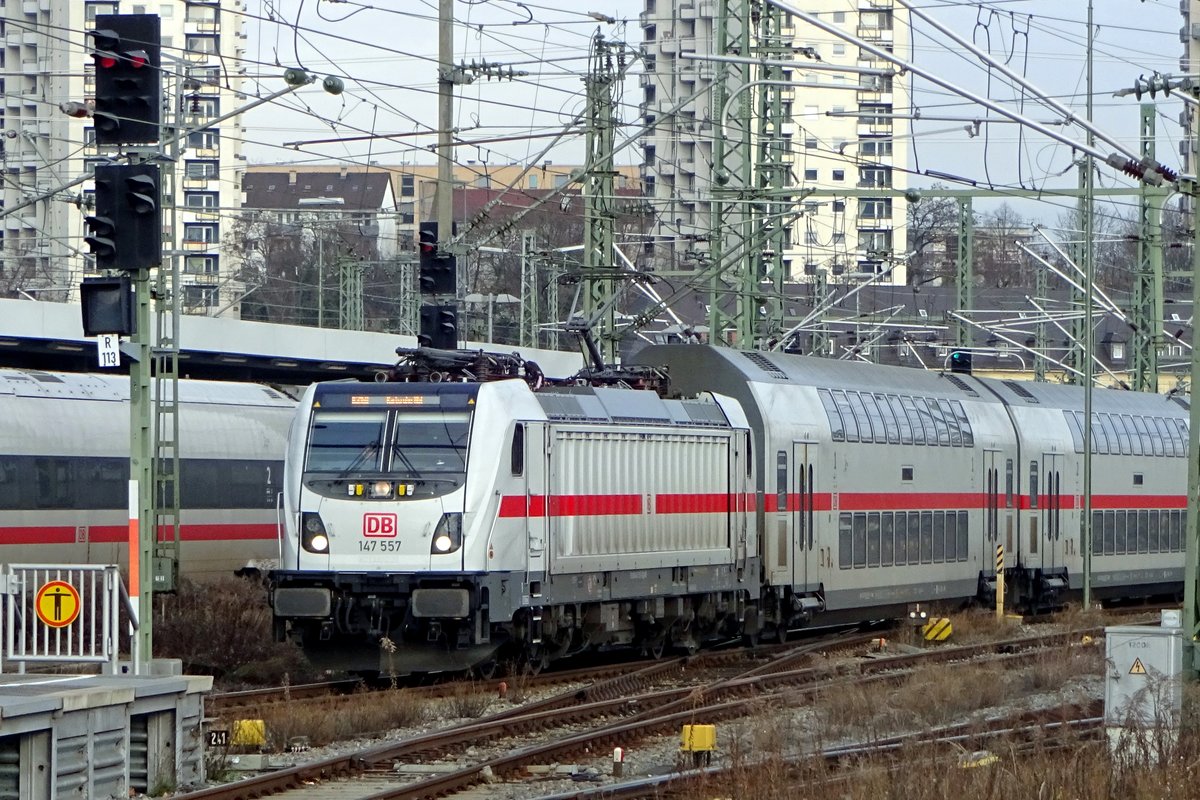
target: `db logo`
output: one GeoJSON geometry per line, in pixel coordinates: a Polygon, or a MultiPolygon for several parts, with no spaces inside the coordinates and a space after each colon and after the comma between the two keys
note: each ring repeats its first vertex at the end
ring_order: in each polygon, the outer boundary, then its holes
{"type": "Polygon", "coordinates": [[[363,515],[363,537],[394,538],[397,534],[397,515],[393,513],[368,513],[363,515]]]}

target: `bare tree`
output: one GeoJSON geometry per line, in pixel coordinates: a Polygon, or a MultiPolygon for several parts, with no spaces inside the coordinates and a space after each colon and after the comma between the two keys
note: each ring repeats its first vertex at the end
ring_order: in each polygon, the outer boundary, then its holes
{"type": "MultiPolygon", "coordinates": [[[[908,262],[908,279],[910,284],[915,285],[940,277],[954,279],[954,252],[957,239],[959,211],[957,200],[949,197],[923,197],[916,202],[907,204],[907,252],[912,253],[908,262]]],[[[930,191],[936,192],[947,188],[941,184],[935,184],[930,191]]]]}

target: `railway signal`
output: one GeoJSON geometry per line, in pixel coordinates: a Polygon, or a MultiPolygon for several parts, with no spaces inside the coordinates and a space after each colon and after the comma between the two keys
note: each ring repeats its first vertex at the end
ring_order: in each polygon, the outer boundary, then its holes
{"type": "Polygon", "coordinates": [[[420,310],[420,332],[418,336],[418,341],[421,346],[439,349],[456,349],[458,345],[457,311],[453,305],[423,305],[420,310]]]}
{"type": "Polygon", "coordinates": [[[132,165],[99,165],[95,172],[95,215],[84,218],[90,233],[84,239],[95,257],[97,269],[137,270],[157,266],[161,261],[161,241],[162,233],[159,166],[146,162],[132,165]]]}
{"type": "Polygon", "coordinates": [[[454,295],[457,289],[456,257],[446,254],[438,254],[438,224],[434,222],[421,222],[419,228],[418,251],[419,283],[421,293],[425,295],[454,295]]]}
{"type": "Polygon", "coordinates": [[[93,114],[96,144],[103,145],[148,144],[159,141],[161,116],[161,24],[158,16],[150,14],[102,14],[96,16],[97,28],[88,34],[92,37],[96,84],[95,108],[93,114]]]}

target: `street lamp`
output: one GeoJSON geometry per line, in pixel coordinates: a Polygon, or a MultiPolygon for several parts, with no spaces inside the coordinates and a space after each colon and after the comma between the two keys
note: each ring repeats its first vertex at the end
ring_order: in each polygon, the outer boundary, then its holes
{"type": "Polygon", "coordinates": [[[496,303],[508,304],[519,303],[521,299],[509,294],[495,294],[491,293],[485,294],[474,293],[464,296],[464,303],[476,305],[487,303],[487,320],[486,339],[488,343],[493,343],[493,323],[494,307],[496,303]]]}

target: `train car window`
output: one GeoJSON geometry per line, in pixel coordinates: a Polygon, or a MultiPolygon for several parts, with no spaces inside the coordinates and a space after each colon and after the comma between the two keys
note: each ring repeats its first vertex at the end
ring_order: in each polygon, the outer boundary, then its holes
{"type": "Polygon", "coordinates": [[[387,413],[383,411],[336,411],[316,410],[313,415],[305,466],[306,472],[348,472],[377,471],[381,469],[382,443],[386,425],[387,413]]]}
{"type": "Polygon", "coordinates": [[[880,565],[884,567],[889,567],[893,565],[894,561],[894,518],[892,512],[885,512],[881,514],[880,525],[881,540],[880,555],[880,565]]]}
{"type": "Polygon", "coordinates": [[[32,496],[32,492],[23,492],[21,486],[21,475],[30,473],[28,469],[20,470],[15,458],[9,457],[0,462],[0,509],[16,509],[22,506],[24,498],[32,496]]]}
{"type": "Polygon", "coordinates": [[[872,512],[867,515],[866,545],[867,561],[867,567],[876,567],[880,566],[880,552],[881,548],[880,539],[880,514],[877,512],[872,512]]]}
{"type": "Polygon", "coordinates": [[[66,457],[40,457],[35,457],[36,491],[34,497],[34,506],[38,508],[63,509],[72,507],[70,493],[75,485],[71,479],[71,460],[66,457]]]}
{"type": "Polygon", "coordinates": [[[1077,412],[1064,409],[1063,413],[1066,420],[1073,439],[1075,452],[1082,453],[1084,448],[1081,420],[1082,415],[1077,412]]]}
{"type": "Polygon", "coordinates": [[[957,560],[957,513],[953,511],[949,511],[945,513],[945,561],[952,562],[957,560]]]}
{"type": "Polygon", "coordinates": [[[1014,502],[1014,463],[1012,459],[1006,459],[1005,474],[1005,486],[1006,508],[1013,508],[1014,502]]]}
{"type": "Polygon", "coordinates": [[[1092,511],[1092,555],[1103,555],[1103,520],[1104,512],[1098,511],[1092,511]]]}
{"type": "Polygon", "coordinates": [[[950,442],[951,446],[958,447],[962,447],[962,435],[958,425],[957,417],[952,408],[948,400],[940,399],[937,400],[938,408],[947,427],[949,432],[950,442]]]}
{"type": "Polygon", "coordinates": [[[1153,448],[1154,456],[1162,456],[1166,454],[1166,444],[1163,439],[1162,432],[1156,424],[1156,419],[1152,417],[1146,417],[1144,419],[1153,448]]]}
{"type": "Polygon", "coordinates": [[[525,445],[525,426],[520,423],[515,424],[512,438],[510,456],[510,471],[513,476],[519,476],[523,475],[524,469],[525,445]]]}
{"type": "Polygon", "coordinates": [[[1030,508],[1039,508],[1038,485],[1038,465],[1037,461],[1030,461],[1029,484],[1030,508]]]}
{"type": "Polygon", "coordinates": [[[911,482],[914,478],[914,467],[910,466],[901,466],[901,479],[905,482],[911,482]]]}
{"type": "Polygon", "coordinates": [[[1096,454],[1106,454],[1109,452],[1107,439],[1098,415],[1094,414],[1091,427],[1092,445],[1092,451],[1096,454]]]}
{"type": "Polygon", "coordinates": [[[936,431],[936,443],[941,446],[950,446],[951,442],[950,430],[936,399],[928,398],[923,401],[927,407],[936,431]]]}
{"type": "Polygon", "coordinates": [[[845,442],[859,442],[859,427],[848,400],[844,391],[840,390],[833,390],[832,393],[836,406],[839,411],[841,419],[845,429],[845,442]]]}
{"type": "Polygon", "coordinates": [[[963,406],[960,401],[952,400],[950,402],[961,433],[963,446],[970,447],[974,447],[973,431],[963,406]]]}
{"type": "Polygon", "coordinates": [[[914,403],[924,429],[925,435],[925,442],[931,446],[935,446],[939,444],[938,430],[926,402],[925,398],[918,397],[914,397],[914,403]]]}
{"type": "Polygon", "coordinates": [[[1121,455],[1132,455],[1132,449],[1129,431],[1125,428],[1125,421],[1120,414],[1105,415],[1110,421],[1112,426],[1115,430],[1120,449],[1121,455]]]}
{"type": "Polygon", "coordinates": [[[1135,426],[1133,417],[1127,413],[1120,415],[1123,426],[1130,438],[1130,454],[1138,456],[1143,454],[1141,438],[1135,426]]]}
{"type": "Polygon", "coordinates": [[[969,516],[967,511],[958,511],[957,514],[958,519],[957,524],[957,560],[961,562],[966,561],[968,557],[968,545],[969,541],[968,530],[968,524],[969,516]]]}
{"type": "Polygon", "coordinates": [[[895,517],[894,535],[895,539],[894,546],[894,563],[897,567],[907,565],[907,514],[904,512],[896,512],[895,517]]]}
{"type": "Polygon", "coordinates": [[[1172,552],[1179,552],[1183,549],[1181,538],[1182,537],[1181,512],[1177,510],[1173,510],[1169,512],[1169,547],[1172,552]]]}
{"type": "MultiPolygon", "coordinates": [[[[1117,513],[1113,511],[1104,511],[1101,531],[1102,549],[1103,554],[1107,555],[1111,555],[1115,554],[1115,543],[1116,519],[1117,513]]],[[[1093,538],[1097,535],[1093,531],[1093,538]]]]}
{"type": "Polygon", "coordinates": [[[1188,421],[1183,419],[1173,418],[1173,420],[1179,440],[1182,444],[1182,457],[1188,457],[1189,453],[1190,445],[1188,433],[1188,421]]]}
{"type": "Polygon", "coordinates": [[[776,510],[782,512],[787,511],[788,507],[788,484],[787,455],[786,451],[781,450],[777,452],[777,459],[776,478],[777,482],[776,491],[776,510]]]}
{"type": "Polygon", "coordinates": [[[1164,418],[1158,417],[1149,418],[1153,423],[1159,434],[1159,439],[1163,443],[1164,455],[1171,457],[1176,455],[1174,443],[1174,435],[1173,426],[1168,427],[1167,422],[1164,418]]]}
{"type": "Polygon", "coordinates": [[[860,442],[867,443],[882,439],[882,430],[879,437],[875,435],[862,398],[857,392],[847,392],[847,396],[858,427],[860,442]]]}
{"type": "Polygon", "coordinates": [[[883,419],[888,444],[897,444],[901,442],[898,422],[892,407],[887,396],[882,394],[876,393],[874,398],[878,406],[883,419]]]}
{"type": "Polygon", "coordinates": [[[908,396],[901,396],[901,402],[913,432],[913,444],[924,445],[926,442],[923,426],[913,398],[908,396]]]}
{"type": "Polygon", "coordinates": [[[1149,515],[1147,510],[1140,510],[1135,512],[1137,532],[1137,552],[1143,554],[1149,552],[1149,515]]]}
{"type": "Polygon", "coordinates": [[[913,444],[913,432],[910,420],[902,403],[902,398],[896,395],[889,395],[887,398],[892,410],[898,425],[898,430],[901,444],[913,444]]]}
{"type": "Polygon", "coordinates": [[[933,547],[933,513],[930,511],[922,511],[920,514],[920,562],[924,564],[932,563],[933,547]]]}
{"type": "Polygon", "coordinates": [[[888,438],[881,410],[874,396],[869,393],[863,393],[861,396],[874,433],[874,442],[881,444],[887,444],[888,438]]]}
{"type": "Polygon", "coordinates": [[[1154,454],[1154,446],[1145,421],[1142,417],[1138,416],[1132,417],[1135,428],[1138,433],[1143,455],[1149,456],[1154,454]]]}
{"type": "Polygon", "coordinates": [[[853,564],[855,568],[861,568],[866,566],[866,513],[859,512],[853,515],[853,564]]]}
{"type": "Polygon", "coordinates": [[[752,440],[751,433],[747,430],[744,434],[746,474],[749,478],[752,474],[753,461],[752,440]]]}
{"type": "Polygon", "coordinates": [[[1128,553],[1128,542],[1127,538],[1128,520],[1128,514],[1125,510],[1115,511],[1114,528],[1114,554],[1120,555],[1128,553]]]}
{"type": "Polygon", "coordinates": [[[826,413],[831,432],[831,437],[832,441],[845,441],[845,428],[842,421],[841,415],[831,393],[828,389],[818,389],[818,395],[822,403],[826,413]]]}
{"type": "Polygon", "coordinates": [[[841,513],[839,516],[839,568],[844,569],[850,569],[852,566],[852,515],[848,513],[841,513]]]}
{"type": "Polygon", "coordinates": [[[1142,486],[1144,482],[1144,477],[1143,473],[1134,473],[1132,477],[1133,477],[1133,482],[1132,480],[1134,486],[1142,486]]]}
{"type": "Polygon", "coordinates": [[[1111,454],[1120,454],[1122,450],[1118,435],[1110,415],[1106,413],[1098,414],[1108,442],[1108,452],[1111,454]]]}
{"type": "Polygon", "coordinates": [[[941,563],[947,560],[945,511],[935,511],[933,514],[933,561],[936,563],[941,563]]]}
{"type": "Polygon", "coordinates": [[[1164,549],[1161,544],[1160,525],[1160,514],[1158,510],[1150,510],[1147,514],[1149,546],[1149,552],[1153,553],[1157,553],[1164,549]]]}

